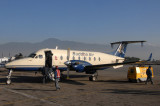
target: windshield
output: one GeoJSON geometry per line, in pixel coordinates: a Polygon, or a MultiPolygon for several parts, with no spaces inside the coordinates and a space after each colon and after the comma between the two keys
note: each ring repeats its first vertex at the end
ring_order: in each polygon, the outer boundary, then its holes
{"type": "Polygon", "coordinates": [[[34,58],[36,55],[35,53],[31,53],[28,57],[34,58]]]}

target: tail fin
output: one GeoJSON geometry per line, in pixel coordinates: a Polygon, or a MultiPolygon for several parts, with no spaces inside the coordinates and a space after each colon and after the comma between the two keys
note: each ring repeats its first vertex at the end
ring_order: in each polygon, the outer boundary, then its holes
{"type": "Polygon", "coordinates": [[[147,42],[145,41],[119,41],[121,42],[117,42],[111,43],[112,48],[114,46],[112,45],[119,44],[118,49],[117,47],[116,52],[115,50],[112,54],[119,57],[123,57],[124,59],[127,47],[128,44],[133,43],[141,43],[141,46],[143,46],[143,42],[147,42]]]}
{"type": "Polygon", "coordinates": [[[147,61],[151,61],[152,57],[152,53],[151,53],[147,61]]]}

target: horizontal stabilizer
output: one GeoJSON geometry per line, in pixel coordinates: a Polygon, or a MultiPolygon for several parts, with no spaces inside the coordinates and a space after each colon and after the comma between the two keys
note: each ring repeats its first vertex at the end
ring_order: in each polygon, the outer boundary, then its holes
{"type": "Polygon", "coordinates": [[[118,49],[117,47],[116,51],[115,51],[111,54],[113,55],[124,58],[126,52],[127,46],[128,44],[135,43],[141,43],[141,46],[143,46],[143,42],[147,42],[145,41],[121,41],[119,42],[115,42],[111,43],[111,47],[113,48],[113,45],[118,44],[119,44],[118,49]]]}
{"type": "Polygon", "coordinates": [[[142,43],[147,41],[121,41],[119,42],[115,42],[111,43],[111,45],[116,44],[122,44],[120,43],[124,44],[137,43],[142,43]]]}
{"type": "Polygon", "coordinates": [[[137,43],[141,43],[142,46],[144,44],[142,43],[147,41],[119,41],[121,42],[115,42],[111,43],[112,48],[114,46],[112,45],[119,44],[124,44],[137,43]]]}

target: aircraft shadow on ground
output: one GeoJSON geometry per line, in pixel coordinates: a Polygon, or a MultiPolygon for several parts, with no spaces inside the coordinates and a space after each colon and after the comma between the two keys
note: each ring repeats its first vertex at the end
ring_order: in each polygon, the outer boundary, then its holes
{"type": "Polygon", "coordinates": [[[64,83],[76,85],[85,85],[87,84],[83,83],[73,80],[64,79],[60,82],[63,83],[64,83]]]}
{"type": "MultiPolygon", "coordinates": [[[[71,75],[68,77],[73,78],[82,78],[89,77],[89,75],[71,75]]],[[[68,76],[63,74],[63,77],[66,78],[68,78],[66,77],[68,76]]]]}
{"type": "Polygon", "coordinates": [[[63,75],[62,79],[61,77],[61,82],[64,83],[72,84],[77,85],[87,85],[78,81],[80,81],[81,80],[76,81],[74,80],[70,80],[73,78],[84,78],[89,76],[87,75],[72,75],[68,76],[71,78],[69,79],[67,79],[67,75],[63,75]]]}
{"type": "Polygon", "coordinates": [[[50,90],[38,89],[34,89],[30,88],[32,89],[26,88],[28,89],[13,89],[11,90],[15,90],[19,91],[17,90],[22,91],[24,90],[25,92],[26,90],[31,91],[47,91],[45,92],[50,91],[57,91],[55,90],[50,90]]]}
{"type": "Polygon", "coordinates": [[[104,89],[104,91],[103,89],[101,93],[109,93],[122,94],[129,94],[142,95],[160,95],[160,91],[152,91],[138,90],[129,90],[125,89],[127,90],[121,89],[104,89]]]}
{"type": "Polygon", "coordinates": [[[130,83],[129,81],[125,80],[99,80],[96,82],[104,82],[108,83],[117,84],[130,83]]]}
{"type": "MultiPolygon", "coordinates": [[[[43,83],[43,77],[36,77],[32,76],[34,77],[30,76],[13,76],[11,79],[12,83],[43,83]]],[[[68,80],[65,78],[61,78],[60,82],[63,83],[65,83],[77,85],[84,85],[86,84],[76,81],[72,80],[68,80]]],[[[8,78],[0,78],[0,83],[6,83],[7,79],[8,78]]],[[[52,83],[54,82],[49,79],[48,80],[47,78],[46,83],[52,83]]],[[[74,75],[73,77],[69,77],[71,78],[75,77],[74,75]]],[[[0,85],[4,85],[5,84],[0,84],[0,85]]]]}
{"type": "MultiPolygon", "coordinates": [[[[12,83],[16,82],[17,83],[42,83],[42,77],[38,77],[24,76],[13,76],[15,77],[11,77],[11,79],[12,83]]],[[[6,83],[7,79],[8,78],[0,78],[0,82],[2,83],[6,83]]]]}

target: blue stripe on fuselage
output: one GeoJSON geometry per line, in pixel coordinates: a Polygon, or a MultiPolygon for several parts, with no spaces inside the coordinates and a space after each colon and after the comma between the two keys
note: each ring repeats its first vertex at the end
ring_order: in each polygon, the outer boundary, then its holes
{"type": "MultiPolygon", "coordinates": [[[[40,71],[45,67],[17,67],[15,68],[6,68],[8,69],[12,69],[14,71],[40,71]]],[[[62,71],[66,71],[68,69],[65,67],[60,67],[58,68],[62,71]]],[[[55,70],[55,68],[51,68],[54,70],[55,70]]]]}

